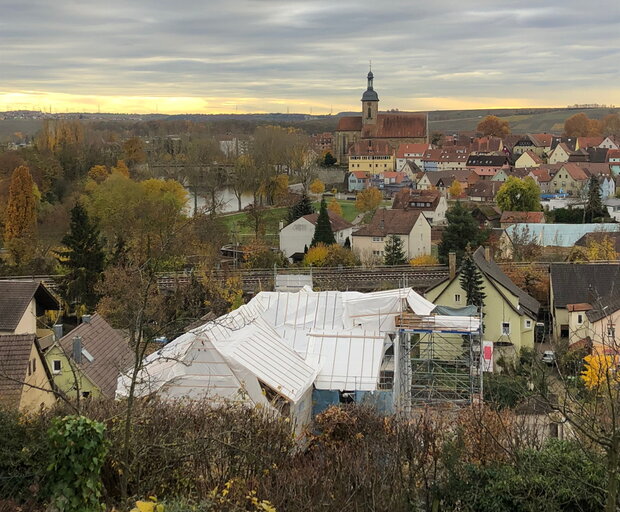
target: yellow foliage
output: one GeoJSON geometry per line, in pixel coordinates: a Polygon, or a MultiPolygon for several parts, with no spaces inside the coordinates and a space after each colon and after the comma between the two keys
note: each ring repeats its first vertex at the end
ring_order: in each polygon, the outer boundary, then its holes
{"type": "Polygon", "coordinates": [[[329,253],[329,248],[324,244],[320,243],[315,246],[309,249],[304,257],[303,264],[307,266],[322,266],[324,265],[329,253]]]}
{"type": "Polygon", "coordinates": [[[434,256],[430,255],[423,255],[416,258],[411,259],[408,263],[412,266],[425,266],[436,265],[440,262],[434,256]]]}
{"type": "Polygon", "coordinates": [[[35,186],[28,168],[24,166],[20,166],[13,171],[11,178],[7,207],[5,213],[6,218],[4,240],[7,242],[16,238],[28,237],[34,235],[36,229],[37,211],[37,200],[35,192],[35,186]]]}
{"type": "Polygon", "coordinates": [[[120,174],[125,177],[129,178],[129,169],[126,164],[124,160],[117,160],[116,166],[112,167],[111,172],[111,173],[115,173],[120,174]]]}
{"type": "Polygon", "coordinates": [[[320,194],[324,193],[325,189],[325,185],[324,184],[321,180],[317,179],[316,179],[310,184],[309,188],[310,192],[314,193],[315,194],[320,194]]]}
{"type": "Polygon", "coordinates": [[[103,165],[96,165],[90,168],[87,176],[97,183],[102,183],[109,175],[107,167],[103,165]]]}
{"type": "Polygon", "coordinates": [[[381,193],[376,187],[370,187],[366,189],[361,191],[357,194],[356,201],[355,205],[357,210],[363,213],[373,211],[377,209],[381,203],[383,198],[381,193]]]}
{"type": "Polygon", "coordinates": [[[154,496],[149,497],[149,501],[136,501],[136,507],[129,512],[164,512],[165,508],[163,504],[159,504],[154,496]]]}
{"type": "Polygon", "coordinates": [[[616,373],[617,363],[616,358],[606,355],[589,355],[584,358],[585,363],[585,367],[582,372],[581,377],[586,387],[591,390],[598,389],[609,382],[616,385],[620,383],[620,375],[616,373]]]}
{"type": "Polygon", "coordinates": [[[613,239],[606,234],[602,239],[598,240],[593,236],[588,236],[587,240],[586,247],[578,246],[573,247],[569,255],[568,260],[572,262],[612,261],[616,260],[618,255],[615,249],[615,244],[613,239]]]}
{"type": "Polygon", "coordinates": [[[463,196],[463,188],[460,182],[456,180],[454,180],[448,190],[450,197],[453,199],[459,198],[463,196]]]}
{"type": "Polygon", "coordinates": [[[334,196],[330,202],[327,207],[329,211],[338,215],[342,216],[342,209],[339,203],[334,196]]]}

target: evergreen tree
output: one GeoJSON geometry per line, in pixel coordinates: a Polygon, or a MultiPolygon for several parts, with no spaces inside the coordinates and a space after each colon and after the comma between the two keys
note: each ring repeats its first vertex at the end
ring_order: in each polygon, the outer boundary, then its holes
{"type": "Polygon", "coordinates": [[[405,263],[406,261],[405,255],[403,251],[403,242],[398,236],[394,235],[389,235],[386,240],[384,248],[384,261],[385,265],[400,265],[405,263]]]}
{"type": "Polygon", "coordinates": [[[483,279],[481,274],[472,258],[471,253],[466,253],[463,258],[460,273],[460,277],[459,281],[462,288],[466,294],[467,305],[474,305],[481,309],[484,305],[484,299],[487,297],[483,290],[483,279]]]}
{"type": "Polygon", "coordinates": [[[333,156],[331,152],[327,151],[324,156],[323,163],[324,166],[329,167],[334,165],[337,163],[337,159],[333,156]]]}
{"type": "Polygon", "coordinates": [[[588,196],[587,202],[584,208],[584,222],[587,223],[595,222],[596,219],[606,216],[606,212],[603,206],[600,191],[598,179],[594,176],[592,176],[589,181],[588,196]]]}
{"type": "Polygon", "coordinates": [[[457,261],[461,260],[468,245],[476,248],[486,240],[487,233],[481,230],[478,224],[469,211],[463,207],[459,200],[458,202],[446,212],[447,225],[442,235],[442,239],[438,248],[438,252],[440,263],[447,264],[448,260],[448,255],[451,251],[455,251],[457,256],[457,261]]]}
{"type": "Polygon", "coordinates": [[[336,243],[328,213],[326,201],[324,197],[323,197],[320,204],[320,209],[314,234],[311,244],[311,248],[320,243],[322,243],[328,246],[336,243]]]}
{"type": "Polygon", "coordinates": [[[104,269],[105,257],[103,249],[103,245],[98,227],[90,218],[82,205],[78,202],[71,211],[70,232],[61,240],[67,249],[58,252],[59,262],[67,271],[61,282],[60,288],[61,296],[68,305],[83,306],[88,311],[93,311],[97,304],[99,297],[95,287],[100,281],[104,269]]]}
{"type": "Polygon", "coordinates": [[[307,194],[304,192],[300,200],[295,204],[290,207],[288,212],[287,221],[289,224],[294,221],[303,216],[314,213],[315,211],[311,201],[307,194]]]}

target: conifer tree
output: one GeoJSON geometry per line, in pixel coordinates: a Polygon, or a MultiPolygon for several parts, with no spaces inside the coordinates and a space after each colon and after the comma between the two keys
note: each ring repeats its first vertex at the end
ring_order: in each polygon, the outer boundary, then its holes
{"type": "Polygon", "coordinates": [[[384,261],[385,265],[400,265],[406,263],[406,259],[403,250],[403,242],[398,236],[394,235],[389,235],[385,241],[384,252],[384,261]]]}
{"type": "Polygon", "coordinates": [[[314,208],[310,199],[306,193],[304,192],[300,200],[289,208],[287,219],[289,224],[294,221],[303,216],[314,213],[314,208]]]}
{"type": "Polygon", "coordinates": [[[90,218],[82,205],[78,202],[71,211],[70,232],[61,240],[67,249],[58,252],[59,262],[67,271],[61,282],[60,290],[62,296],[66,303],[77,307],[82,306],[88,311],[93,311],[99,299],[96,287],[100,280],[104,269],[105,259],[103,245],[98,227],[90,218]]]}
{"type": "Polygon", "coordinates": [[[487,233],[481,230],[478,224],[469,211],[463,207],[459,200],[449,209],[446,214],[446,218],[448,223],[442,234],[442,239],[438,248],[439,262],[445,265],[448,261],[448,253],[455,250],[457,257],[457,261],[461,260],[468,245],[475,249],[485,241],[487,233]]]}
{"type": "Polygon", "coordinates": [[[460,273],[460,277],[459,281],[462,288],[466,294],[467,305],[474,305],[479,308],[483,308],[486,295],[483,289],[484,282],[481,274],[472,258],[471,253],[467,252],[463,258],[460,273]]]}
{"type": "Polygon", "coordinates": [[[600,191],[598,179],[594,176],[592,176],[589,181],[588,196],[587,202],[584,208],[584,222],[589,223],[594,222],[596,218],[606,217],[606,212],[603,206],[600,191]]]}
{"type": "Polygon", "coordinates": [[[328,246],[336,243],[328,213],[327,206],[325,198],[322,198],[320,205],[320,209],[314,234],[311,244],[311,248],[320,243],[322,243],[328,246]]]}

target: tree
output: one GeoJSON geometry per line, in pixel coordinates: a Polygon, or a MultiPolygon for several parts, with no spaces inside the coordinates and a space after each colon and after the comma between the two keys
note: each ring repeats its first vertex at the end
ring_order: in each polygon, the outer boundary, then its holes
{"type": "Polygon", "coordinates": [[[484,282],[482,276],[473,259],[469,251],[463,258],[461,267],[459,280],[461,287],[466,292],[466,300],[467,305],[473,305],[477,307],[481,310],[484,305],[484,300],[487,296],[484,292],[484,282]]]}
{"type": "Polygon", "coordinates": [[[110,173],[108,171],[107,167],[103,165],[96,165],[90,168],[88,173],[88,177],[95,181],[97,183],[102,183],[108,177],[110,173]]]}
{"type": "Polygon", "coordinates": [[[343,247],[336,243],[328,246],[322,243],[320,243],[315,246],[310,248],[304,256],[303,263],[306,266],[324,267],[353,266],[358,265],[359,261],[350,249],[343,247]]]}
{"type": "Polygon", "coordinates": [[[481,133],[484,136],[490,136],[503,137],[510,134],[511,132],[508,122],[496,116],[490,115],[484,118],[477,126],[477,132],[481,133]]]}
{"type": "Polygon", "coordinates": [[[6,210],[5,212],[4,241],[12,256],[15,264],[19,266],[25,262],[33,251],[36,233],[37,211],[37,199],[35,191],[35,186],[28,168],[24,166],[20,166],[12,173],[6,210]]]}
{"type": "Polygon", "coordinates": [[[403,243],[402,239],[398,236],[392,234],[388,236],[385,242],[384,249],[384,261],[385,265],[401,265],[406,263],[406,259],[403,250],[403,243]]]}
{"type": "Polygon", "coordinates": [[[602,135],[607,136],[620,136],[620,114],[616,113],[614,114],[610,114],[604,117],[601,121],[602,131],[602,135]]]}
{"type": "Polygon", "coordinates": [[[330,151],[328,151],[324,154],[323,161],[323,165],[326,167],[330,167],[336,164],[338,160],[334,157],[330,151]]]}
{"type": "Polygon", "coordinates": [[[591,223],[603,217],[607,216],[607,212],[603,206],[600,191],[599,183],[596,176],[591,176],[589,181],[588,190],[588,196],[586,204],[584,207],[584,223],[591,223]]]}
{"type": "Polygon", "coordinates": [[[328,210],[331,212],[340,216],[343,214],[342,209],[339,203],[335,197],[333,197],[330,202],[328,206],[328,210]]]}
{"type": "Polygon", "coordinates": [[[412,266],[430,266],[439,264],[437,258],[431,255],[423,255],[412,259],[408,263],[412,266]]]}
{"type": "Polygon", "coordinates": [[[319,213],[315,230],[311,245],[313,247],[319,243],[322,243],[326,245],[330,245],[336,243],[336,241],[333,233],[325,199],[324,197],[321,201],[319,213]]]}
{"type": "Polygon", "coordinates": [[[146,154],[144,150],[144,142],[138,137],[132,137],[124,142],[122,149],[123,159],[129,168],[132,169],[136,166],[145,162],[146,162],[146,154]]]}
{"type": "Polygon", "coordinates": [[[356,208],[359,212],[364,213],[375,211],[379,206],[383,198],[381,193],[376,187],[370,187],[361,191],[357,195],[355,204],[356,208]]]}
{"type": "Polygon", "coordinates": [[[575,137],[596,136],[601,134],[601,123],[597,120],[591,120],[583,113],[578,113],[565,120],[564,127],[564,136],[575,137]]]}
{"type": "Polygon", "coordinates": [[[235,161],[233,165],[232,170],[229,174],[228,179],[228,183],[232,190],[237,200],[237,210],[242,211],[242,195],[249,190],[248,185],[248,177],[252,171],[253,161],[249,155],[240,155],[235,161]]]}
{"type": "Polygon", "coordinates": [[[67,271],[61,281],[60,289],[62,298],[68,305],[75,306],[76,310],[82,305],[89,312],[94,311],[100,297],[96,290],[104,270],[105,256],[99,230],[97,224],[90,219],[84,207],[78,201],[71,211],[70,232],[61,240],[66,249],[58,251],[59,262],[67,271]]]}
{"type": "Polygon", "coordinates": [[[449,252],[455,251],[459,262],[462,258],[468,245],[472,247],[477,247],[486,241],[487,234],[480,229],[479,225],[468,210],[464,208],[459,200],[446,213],[447,224],[446,228],[443,232],[441,241],[438,248],[439,261],[443,264],[447,264],[449,252]]]}
{"type": "Polygon", "coordinates": [[[325,185],[321,180],[317,179],[315,179],[310,185],[309,190],[314,194],[320,194],[324,193],[325,189],[325,185]]]}
{"type": "Polygon", "coordinates": [[[458,180],[455,179],[448,189],[448,191],[450,198],[454,199],[458,199],[462,197],[463,195],[463,188],[461,184],[458,180]]]}
{"type": "Polygon", "coordinates": [[[541,211],[540,200],[540,189],[534,180],[530,177],[522,179],[510,176],[506,182],[501,186],[496,195],[495,200],[499,207],[504,211],[541,211]]]}
{"type": "Polygon", "coordinates": [[[603,233],[592,233],[586,238],[586,247],[578,246],[573,247],[567,261],[576,262],[614,261],[617,260],[618,255],[615,249],[615,244],[614,239],[607,234],[603,233]]]}
{"type": "Polygon", "coordinates": [[[128,178],[129,176],[129,169],[124,160],[120,159],[118,159],[116,165],[111,168],[111,173],[117,173],[123,176],[128,178]]]}
{"type": "Polygon", "coordinates": [[[304,191],[299,201],[290,207],[288,211],[287,222],[289,223],[293,222],[299,218],[303,216],[308,215],[314,213],[314,208],[310,199],[304,191]]]}

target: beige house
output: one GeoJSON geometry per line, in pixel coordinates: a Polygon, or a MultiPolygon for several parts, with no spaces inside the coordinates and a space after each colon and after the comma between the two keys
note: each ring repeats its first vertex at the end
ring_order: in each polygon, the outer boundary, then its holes
{"type": "Polygon", "coordinates": [[[540,157],[530,150],[528,150],[520,155],[518,159],[515,161],[514,168],[536,168],[540,166],[543,162],[540,157]]]}
{"type": "Polygon", "coordinates": [[[42,407],[51,407],[56,401],[49,373],[39,344],[35,334],[22,334],[0,335],[0,405],[26,412],[36,412],[42,407]]]}
{"type": "Polygon", "coordinates": [[[586,172],[576,163],[568,162],[561,166],[557,173],[552,178],[550,184],[550,191],[558,193],[560,192],[575,196],[580,194],[583,188],[587,183],[589,178],[586,172]]]}
{"type": "Polygon", "coordinates": [[[446,214],[448,207],[446,199],[439,190],[413,190],[405,188],[398,193],[395,197],[392,206],[395,209],[404,209],[422,212],[431,225],[443,225],[446,221],[446,214]]]}
{"type": "Polygon", "coordinates": [[[573,152],[565,143],[560,143],[554,149],[549,156],[548,161],[549,164],[552,164],[568,162],[570,157],[573,152]]]}
{"type": "Polygon", "coordinates": [[[385,253],[385,240],[391,235],[397,235],[403,242],[403,250],[407,259],[411,259],[431,253],[431,226],[425,216],[419,211],[382,208],[376,211],[370,223],[352,234],[352,249],[363,259],[382,259],[385,253]]]}

